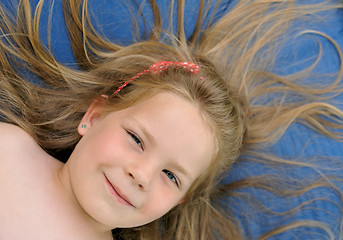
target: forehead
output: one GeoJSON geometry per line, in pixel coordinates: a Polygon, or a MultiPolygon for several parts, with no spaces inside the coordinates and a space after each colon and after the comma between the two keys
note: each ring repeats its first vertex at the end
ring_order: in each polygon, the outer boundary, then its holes
{"type": "Polygon", "coordinates": [[[213,135],[204,119],[200,109],[194,104],[180,96],[169,92],[163,92],[157,94],[150,98],[140,102],[135,105],[123,110],[123,121],[142,129],[153,138],[154,146],[154,151],[162,158],[177,162],[187,168],[194,178],[198,177],[208,166],[214,154],[214,140],[213,135]]]}

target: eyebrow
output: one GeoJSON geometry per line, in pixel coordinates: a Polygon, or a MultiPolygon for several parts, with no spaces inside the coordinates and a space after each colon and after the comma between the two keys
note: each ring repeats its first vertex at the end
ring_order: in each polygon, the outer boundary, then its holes
{"type": "MultiPolygon", "coordinates": [[[[141,131],[143,135],[147,138],[149,142],[154,145],[156,144],[156,140],[155,139],[149,132],[141,122],[137,119],[132,116],[129,116],[130,120],[134,121],[135,123],[141,131]]],[[[172,164],[174,168],[175,169],[179,172],[192,183],[193,179],[191,175],[179,162],[175,161],[173,161],[173,164],[172,164]]],[[[181,184],[182,186],[182,183],[181,184]]]]}
{"type": "MultiPolygon", "coordinates": [[[[181,173],[184,177],[188,179],[190,183],[194,180],[193,179],[191,175],[179,162],[175,161],[174,163],[173,161],[173,165],[176,170],[181,173]]],[[[182,186],[182,183],[181,184],[182,186]]]]}
{"type": "Polygon", "coordinates": [[[149,132],[142,123],[135,118],[131,116],[130,115],[130,120],[134,121],[135,123],[141,131],[145,138],[153,145],[155,145],[156,142],[155,139],[149,132]]]}

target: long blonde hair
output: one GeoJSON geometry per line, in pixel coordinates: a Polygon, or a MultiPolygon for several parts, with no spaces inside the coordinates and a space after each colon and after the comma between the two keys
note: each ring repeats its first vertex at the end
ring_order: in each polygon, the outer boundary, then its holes
{"type": "MultiPolygon", "coordinates": [[[[164,60],[193,62],[201,67],[201,75],[194,75],[182,70],[171,69],[159,75],[144,75],[113,97],[108,99],[107,110],[114,111],[131,105],[160,91],[172,91],[199,105],[215,136],[218,152],[209,169],[196,181],[188,192],[185,201],[161,218],[147,225],[133,229],[117,229],[112,232],[116,239],[238,239],[245,238],[238,220],[221,199],[226,196],[247,199],[239,190],[251,187],[262,189],[281,195],[295,196],[320,186],[336,189],[327,176],[304,183],[296,182],[297,188],[290,186],[284,176],[265,175],[246,178],[226,184],[222,181],[234,163],[249,161],[281,166],[304,166],[303,162],[289,161],[267,153],[263,150],[277,141],[293,122],[300,121],[324,135],[342,141],[342,124],[343,112],[329,103],[327,94],[343,92],[340,83],[343,72],[343,67],[338,70],[335,81],[331,84],[315,88],[301,84],[301,80],[308,76],[313,66],[299,73],[287,76],[279,76],[271,72],[280,45],[285,39],[293,20],[304,19],[308,15],[329,9],[342,8],[341,4],[328,2],[308,5],[297,5],[292,1],[240,1],[218,21],[205,24],[205,18],[209,12],[210,2],[200,1],[197,23],[191,36],[186,38],[184,24],[185,0],[179,0],[177,14],[178,19],[177,34],[162,29],[161,14],[156,1],[149,1],[154,17],[154,26],[147,39],[125,46],[111,42],[97,32],[92,24],[87,0],[64,1],[64,11],[67,28],[78,69],[71,68],[58,62],[41,41],[39,34],[40,17],[44,1],[39,1],[32,19],[29,0],[21,0],[16,19],[1,8],[1,27],[3,35],[0,45],[0,97],[0,111],[4,121],[16,124],[32,135],[45,150],[57,156],[59,151],[70,151],[80,138],[76,130],[80,120],[92,101],[102,94],[110,95],[126,80],[156,63],[164,60]],[[37,77],[42,80],[41,86],[26,81],[31,77],[37,77]],[[299,101],[286,99],[288,95],[296,96],[299,101]]],[[[263,239],[291,228],[300,226],[298,222],[272,230],[260,238],[263,239]]],[[[304,225],[326,228],[319,223],[304,221],[304,225]]],[[[170,9],[172,19],[175,1],[171,0],[170,9]]],[[[332,40],[342,61],[340,49],[332,40]]],[[[295,208],[286,213],[295,212],[295,208]]]]}

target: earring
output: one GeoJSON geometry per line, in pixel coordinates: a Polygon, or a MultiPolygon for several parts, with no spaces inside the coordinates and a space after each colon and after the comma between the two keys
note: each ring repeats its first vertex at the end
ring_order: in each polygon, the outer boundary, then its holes
{"type": "Polygon", "coordinates": [[[82,124],[81,126],[82,128],[86,128],[86,124],[82,124]]]}

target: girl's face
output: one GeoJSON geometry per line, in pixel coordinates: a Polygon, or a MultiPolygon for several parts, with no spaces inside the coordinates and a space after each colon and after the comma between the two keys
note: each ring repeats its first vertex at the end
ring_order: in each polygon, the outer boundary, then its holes
{"type": "Polygon", "coordinates": [[[104,114],[100,111],[101,101],[95,101],[89,109],[80,124],[87,124],[86,128],[79,127],[79,133],[83,136],[70,158],[65,166],[69,176],[71,189],[77,202],[89,217],[97,222],[110,228],[123,227],[132,227],[146,224],[160,217],[181,202],[186,192],[197,177],[206,170],[214,153],[213,137],[199,110],[195,105],[172,93],[162,92],[129,108],[120,111],[104,114]]]}

